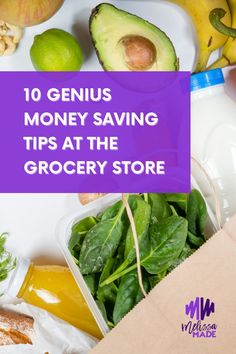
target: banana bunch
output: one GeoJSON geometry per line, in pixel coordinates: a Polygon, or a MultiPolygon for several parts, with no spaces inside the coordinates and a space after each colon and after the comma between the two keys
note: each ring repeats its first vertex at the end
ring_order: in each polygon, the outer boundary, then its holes
{"type": "MultiPolygon", "coordinates": [[[[197,62],[195,70],[197,72],[203,71],[206,69],[209,58],[212,52],[222,47],[227,42],[227,37],[223,34],[218,31],[210,22],[209,15],[214,8],[221,8],[226,12],[222,21],[224,25],[231,26],[231,15],[227,0],[169,0],[169,1],[178,5],[184,9],[188,13],[192,20],[195,26],[198,43],[198,55],[197,62]]],[[[229,2],[235,3],[236,0],[229,0],[229,2]]],[[[236,8],[236,5],[233,6],[236,8]]]]}
{"type": "Polygon", "coordinates": [[[227,36],[226,38],[228,38],[226,43],[224,46],[221,57],[217,61],[211,65],[208,69],[222,68],[228,65],[236,64],[236,0],[227,0],[228,4],[230,8],[232,19],[232,28],[227,27],[220,21],[225,15],[224,11],[220,8],[213,10],[210,16],[211,22],[216,29],[227,36]]]}

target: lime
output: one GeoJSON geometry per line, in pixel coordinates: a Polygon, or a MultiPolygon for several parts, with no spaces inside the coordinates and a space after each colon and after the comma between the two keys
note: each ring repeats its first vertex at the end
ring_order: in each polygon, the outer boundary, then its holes
{"type": "Polygon", "coordinates": [[[36,70],[41,71],[79,71],[81,67],[83,59],[83,54],[80,46],[74,37],[69,33],[63,30],[57,29],[51,29],[46,31],[40,35],[35,36],[33,44],[30,51],[31,60],[36,70]]]}

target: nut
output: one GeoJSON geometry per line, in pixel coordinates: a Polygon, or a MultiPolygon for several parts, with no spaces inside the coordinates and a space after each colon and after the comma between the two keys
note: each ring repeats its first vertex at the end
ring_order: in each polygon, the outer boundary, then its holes
{"type": "Polygon", "coordinates": [[[0,56],[5,56],[13,54],[15,52],[17,45],[20,41],[22,37],[24,31],[20,28],[9,24],[3,21],[0,21],[0,56]]]}
{"type": "Polygon", "coordinates": [[[2,38],[1,36],[0,39],[0,56],[2,56],[3,55],[5,51],[6,45],[3,39],[2,38]]]}
{"type": "Polygon", "coordinates": [[[6,46],[5,50],[3,55],[5,56],[10,55],[14,53],[16,49],[16,45],[13,40],[13,37],[9,36],[4,36],[2,37],[5,42],[6,46]]]}

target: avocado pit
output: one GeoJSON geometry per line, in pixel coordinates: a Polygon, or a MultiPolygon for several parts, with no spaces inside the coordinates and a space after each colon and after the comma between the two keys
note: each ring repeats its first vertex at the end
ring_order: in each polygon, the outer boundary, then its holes
{"type": "Polygon", "coordinates": [[[145,71],[152,67],[156,60],[157,56],[156,48],[152,42],[148,39],[144,37],[136,35],[130,35],[122,38],[120,42],[121,43],[125,61],[128,67],[132,70],[145,71]]]}

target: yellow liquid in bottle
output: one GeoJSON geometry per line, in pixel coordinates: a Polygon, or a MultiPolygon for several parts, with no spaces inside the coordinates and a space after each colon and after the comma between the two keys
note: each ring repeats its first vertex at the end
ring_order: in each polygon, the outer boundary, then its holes
{"type": "Polygon", "coordinates": [[[31,265],[18,295],[18,298],[22,298],[28,303],[44,309],[58,317],[68,322],[78,328],[98,338],[102,338],[102,335],[73,277],[70,271],[67,267],[57,266],[36,266],[32,264],[31,265]]]}

